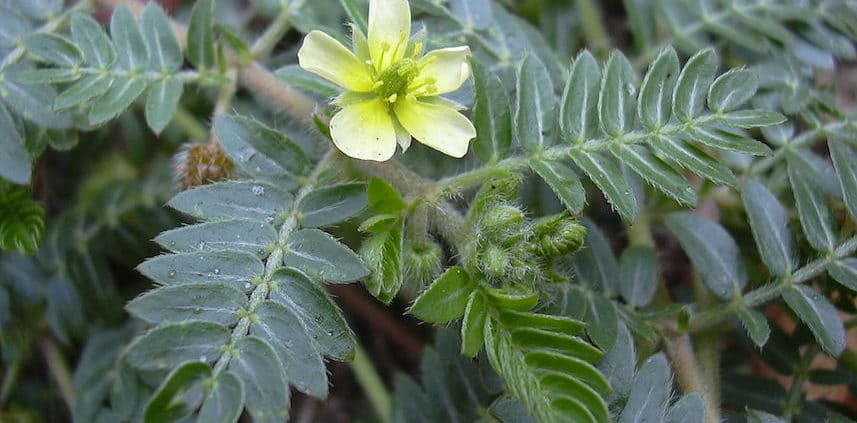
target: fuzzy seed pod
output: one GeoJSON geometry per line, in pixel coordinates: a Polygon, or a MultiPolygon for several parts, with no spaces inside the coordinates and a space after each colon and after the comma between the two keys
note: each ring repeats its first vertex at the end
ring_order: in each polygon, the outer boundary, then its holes
{"type": "Polygon", "coordinates": [[[226,179],[232,176],[234,169],[234,165],[217,143],[185,143],[174,158],[174,166],[176,177],[184,189],[190,188],[226,179]]]}

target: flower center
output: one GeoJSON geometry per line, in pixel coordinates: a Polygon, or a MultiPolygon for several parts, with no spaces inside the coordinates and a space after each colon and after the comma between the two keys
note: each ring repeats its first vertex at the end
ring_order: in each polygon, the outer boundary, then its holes
{"type": "Polygon", "coordinates": [[[398,98],[407,95],[407,89],[409,85],[418,73],[418,69],[414,60],[406,58],[391,65],[377,76],[376,83],[376,92],[378,96],[392,103],[398,98]]]}

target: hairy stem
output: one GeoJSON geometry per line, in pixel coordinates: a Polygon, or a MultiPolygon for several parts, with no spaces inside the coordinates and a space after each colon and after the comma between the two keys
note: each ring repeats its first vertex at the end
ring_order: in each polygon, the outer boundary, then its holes
{"type": "Polygon", "coordinates": [[[363,389],[378,417],[382,423],[389,423],[391,418],[392,402],[390,394],[387,390],[364,349],[359,344],[355,348],[355,355],[353,360],[350,364],[357,381],[363,389]]]}
{"type": "Polygon", "coordinates": [[[800,362],[793,371],[793,377],[789,391],[783,405],[783,412],[782,416],[784,421],[791,421],[793,417],[800,412],[800,406],[801,394],[805,383],[809,378],[810,374],[810,366],[815,357],[820,351],[820,347],[816,344],[812,344],[807,348],[802,357],[800,362]]]}

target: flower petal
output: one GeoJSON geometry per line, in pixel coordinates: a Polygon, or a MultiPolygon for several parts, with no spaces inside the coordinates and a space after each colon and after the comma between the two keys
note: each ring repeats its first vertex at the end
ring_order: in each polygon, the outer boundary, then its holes
{"type": "Polygon", "coordinates": [[[368,28],[368,40],[370,55],[376,70],[380,73],[391,64],[397,62],[403,58],[406,52],[411,26],[411,19],[410,8],[407,0],[370,0],[369,5],[368,28]]]}
{"type": "Polygon", "coordinates": [[[305,38],[303,44],[298,53],[299,64],[304,69],[314,73],[350,91],[367,92],[371,90],[373,86],[372,76],[367,65],[359,60],[355,55],[335,39],[320,31],[312,31],[305,38]]]}
{"type": "Polygon", "coordinates": [[[388,104],[379,99],[374,99],[347,106],[335,115],[330,123],[331,135],[336,146],[345,154],[351,157],[364,160],[385,161],[392,157],[396,149],[397,139],[393,121],[388,109],[388,104]]]}
{"type": "Polygon", "coordinates": [[[429,52],[419,60],[420,73],[410,85],[415,87],[433,80],[435,91],[428,93],[432,96],[451,92],[457,90],[470,77],[470,67],[467,60],[471,53],[468,46],[440,49],[429,52]]]}
{"type": "Polygon", "coordinates": [[[423,102],[412,98],[406,98],[396,102],[395,109],[396,116],[404,128],[418,141],[445,154],[458,158],[462,157],[467,153],[469,141],[477,135],[472,123],[463,115],[451,108],[445,106],[423,102]]]}

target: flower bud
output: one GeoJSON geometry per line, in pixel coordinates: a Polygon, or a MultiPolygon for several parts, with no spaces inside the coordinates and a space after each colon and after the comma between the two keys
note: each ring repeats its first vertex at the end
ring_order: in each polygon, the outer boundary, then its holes
{"type": "Polygon", "coordinates": [[[509,234],[516,232],[525,221],[525,215],[523,211],[517,207],[509,204],[497,203],[487,208],[480,220],[480,230],[486,237],[497,240],[502,240],[508,238],[509,234]]]}
{"type": "Polygon", "coordinates": [[[233,175],[234,165],[217,143],[186,143],[174,157],[174,167],[176,176],[182,187],[186,189],[226,179],[233,175]]]}
{"type": "Polygon", "coordinates": [[[417,243],[409,243],[405,246],[404,259],[406,279],[409,283],[419,286],[425,286],[436,278],[442,269],[443,252],[440,246],[436,243],[432,241],[424,241],[417,243]]]}
{"type": "Polygon", "coordinates": [[[480,268],[487,276],[497,278],[504,276],[509,268],[510,258],[507,252],[500,246],[491,244],[487,246],[482,253],[478,264],[480,268]]]}
{"type": "Polygon", "coordinates": [[[586,233],[586,228],[575,219],[563,213],[556,215],[547,217],[540,219],[533,224],[534,238],[533,240],[537,248],[538,253],[545,257],[564,255],[564,254],[575,251],[580,248],[584,241],[586,233]]]}

